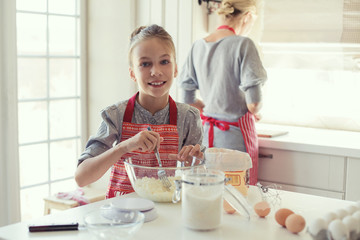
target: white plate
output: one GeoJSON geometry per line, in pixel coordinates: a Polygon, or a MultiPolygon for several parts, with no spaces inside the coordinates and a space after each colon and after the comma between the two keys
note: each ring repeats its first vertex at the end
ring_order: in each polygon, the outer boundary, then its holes
{"type": "MultiPolygon", "coordinates": [[[[117,209],[124,210],[136,210],[141,212],[144,213],[145,217],[145,222],[151,221],[157,218],[157,211],[156,211],[154,202],[150,200],[141,198],[114,198],[114,199],[108,207],[113,207],[117,209]]],[[[107,206],[102,206],[105,207],[107,206]]]]}

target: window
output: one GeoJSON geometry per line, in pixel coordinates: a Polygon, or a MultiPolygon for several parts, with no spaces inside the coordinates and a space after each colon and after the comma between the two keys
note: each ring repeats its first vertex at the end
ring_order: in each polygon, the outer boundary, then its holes
{"type": "Polygon", "coordinates": [[[73,178],[77,160],[81,150],[80,137],[81,139],[80,67],[80,0],[17,0],[17,35],[18,57],[18,100],[19,150],[22,220],[24,220],[43,215],[44,204],[43,198],[61,191],[66,191],[74,189],[76,185],[73,178]]]}
{"type": "Polygon", "coordinates": [[[264,55],[264,60],[263,62],[268,74],[268,81],[265,88],[264,99],[263,118],[262,122],[269,123],[290,125],[319,128],[353,131],[360,131],[360,94],[360,44],[332,43],[263,43],[262,47],[264,55]]]}

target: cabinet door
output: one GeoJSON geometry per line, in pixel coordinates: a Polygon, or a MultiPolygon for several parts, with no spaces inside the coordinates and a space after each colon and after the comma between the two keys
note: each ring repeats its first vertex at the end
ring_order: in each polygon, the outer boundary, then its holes
{"type": "Polygon", "coordinates": [[[360,159],[358,158],[348,158],[347,165],[346,189],[345,199],[347,200],[354,201],[359,201],[360,199],[360,159]]]}
{"type": "Polygon", "coordinates": [[[325,197],[329,197],[339,199],[344,199],[344,193],[340,192],[329,191],[303,187],[289,185],[278,183],[274,183],[262,181],[260,181],[261,184],[265,186],[273,187],[274,189],[275,185],[277,189],[282,190],[288,191],[301,193],[319,196],[325,197]]]}
{"type": "Polygon", "coordinates": [[[258,176],[259,180],[279,183],[322,190],[328,190],[338,192],[344,192],[345,157],[334,156],[310,153],[274,149],[260,148],[259,168],[259,172],[258,176]],[[268,157],[261,157],[262,154],[268,157]]]}

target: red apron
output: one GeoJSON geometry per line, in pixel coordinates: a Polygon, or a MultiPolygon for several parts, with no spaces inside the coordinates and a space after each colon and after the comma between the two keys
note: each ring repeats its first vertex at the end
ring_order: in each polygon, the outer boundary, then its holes
{"type": "MultiPolygon", "coordinates": [[[[160,145],[159,153],[164,167],[176,166],[177,162],[176,160],[170,160],[168,156],[170,154],[178,154],[178,143],[177,120],[177,109],[176,104],[169,95],[169,124],[160,125],[140,124],[131,123],[137,94],[129,99],[124,115],[123,121],[121,142],[126,140],[132,137],[141,131],[147,130],[147,126],[151,126],[152,131],[157,131],[164,140],[160,145]]],[[[153,167],[158,165],[154,152],[146,152],[134,151],[125,154],[113,165],[110,177],[110,181],[107,192],[106,198],[111,198],[118,195],[122,195],[134,192],[127,174],[125,168],[123,161],[131,156],[133,164],[153,167]]]]}
{"type": "Polygon", "coordinates": [[[254,115],[248,112],[237,121],[239,122],[229,122],[217,120],[210,117],[205,116],[201,114],[201,118],[204,126],[207,121],[209,124],[209,148],[213,147],[214,133],[214,125],[220,129],[220,130],[225,131],[229,130],[230,125],[239,127],[242,133],[244,140],[247,153],[249,154],[252,160],[252,168],[250,169],[249,184],[254,186],[257,182],[258,168],[258,139],[255,126],[255,122],[254,115]]]}

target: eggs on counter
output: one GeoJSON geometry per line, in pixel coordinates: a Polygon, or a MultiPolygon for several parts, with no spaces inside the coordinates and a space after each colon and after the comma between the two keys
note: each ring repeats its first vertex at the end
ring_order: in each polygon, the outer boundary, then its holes
{"type": "Polygon", "coordinates": [[[259,217],[265,217],[269,214],[271,209],[269,203],[266,201],[261,201],[254,205],[254,210],[259,217]]]}
{"type": "Polygon", "coordinates": [[[309,224],[308,231],[314,239],[328,239],[339,240],[350,239],[348,240],[356,239],[360,239],[360,201],[355,204],[349,206],[344,209],[339,209],[334,212],[329,212],[322,217],[314,220],[309,224]]]}
{"type": "MultiPolygon", "coordinates": [[[[302,231],[305,227],[306,223],[305,219],[300,215],[299,214],[295,214],[292,210],[285,208],[280,208],[275,214],[275,218],[276,222],[287,229],[291,232],[294,233],[298,233],[302,231]]],[[[266,217],[270,212],[271,210],[269,203],[265,201],[261,201],[254,205],[254,210],[257,215],[262,218],[266,217]]]]}
{"type": "Polygon", "coordinates": [[[287,229],[291,232],[294,233],[298,233],[302,231],[305,227],[306,223],[305,219],[300,215],[299,214],[295,214],[292,210],[285,208],[280,208],[275,214],[275,218],[276,222],[287,229]]]}

